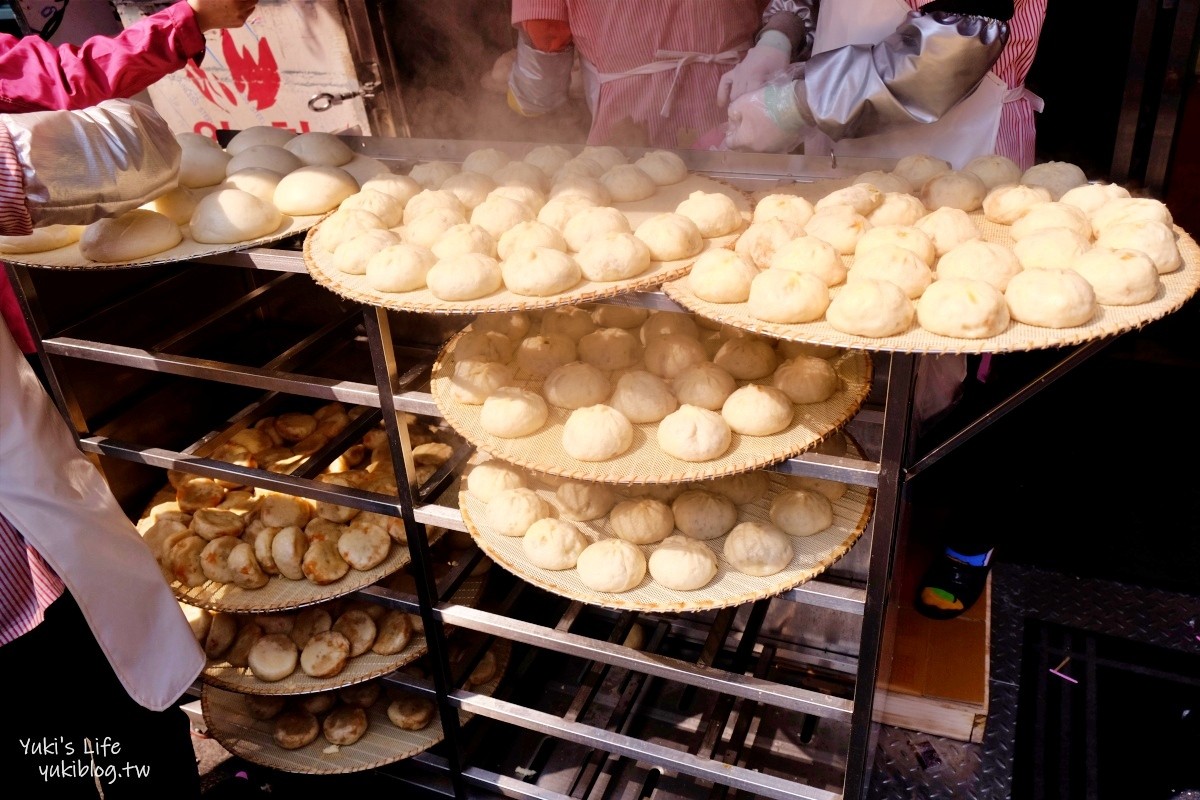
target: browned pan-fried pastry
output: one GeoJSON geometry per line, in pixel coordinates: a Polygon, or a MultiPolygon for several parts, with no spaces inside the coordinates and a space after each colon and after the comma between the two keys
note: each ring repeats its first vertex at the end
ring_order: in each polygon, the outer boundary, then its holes
{"type": "Polygon", "coordinates": [[[336,708],[324,719],[322,727],[325,738],[332,744],[342,746],[351,745],[358,741],[366,732],[368,727],[368,719],[364,709],[353,706],[345,705],[336,708]]]}
{"type": "Polygon", "coordinates": [[[328,541],[311,542],[305,552],[302,563],[302,569],[305,578],[318,585],[327,585],[340,579],[346,575],[349,570],[349,565],[342,557],[338,551],[337,545],[328,541]]]}
{"type": "Polygon", "coordinates": [[[256,623],[246,621],[241,624],[232,645],[224,657],[230,665],[237,667],[247,667],[249,662],[249,653],[254,646],[263,636],[262,630],[256,623]]]}
{"type": "Polygon", "coordinates": [[[313,714],[303,711],[290,711],[280,715],[276,720],[273,734],[273,738],[276,744],[282,748],[292,750],[302,748],[315,740],[320,732],[321,727],[317,719],[313,714]]]}
{"type": "Polygon", "coordinates": [[[363,709],[368,709],[380,698],[381,690],[378,681],[369,681],[340,689],[338,693],[339,700],[348,705],[363,709]]]}
{"type": "Polygon", "coordinates": [[[277,433],[282,437],[285,442],[298,442],[314,433],[317,427],[317,420],[310,414],[290,412],[277,416],[274,421],[274,427],[277,433]]]}
{"type": "Polygon", "coordinates": [[[298,702],[301,709],[311,714],[318,715],[326,713],[334,707],[337,703],[337,694],[331,690],[303,696],[299,698],[298,702]]]}
{"type": "Polygon", "coordinates": [[[246,712],[255,719],[262,720],[270,720],[280,713],[286,704],[287,698],[281,696],[259,695],[243,695],[243,702],[246,712]]]}
{"type": "Polygon", "coordinates": [[[391,702],[388,707],[387,712],[389,720],[397,727],[406,730],[420,730],[429,725],[432,720],[435,710],[433,702],[426,698],[414,695],[408,694],[391,702]]]}
{"type": "Polygon", "coordinates": [[[204,508],[196,511],[191,520],[190,527],[195,534],[208,541],[224,536],[240,536],[246,527],[243,517],[235,512],[213,508],[204,508]]]}
{"type": "Polygon", "coordinates": [[[309,640],[313,635],[331,630],[332,626],[332,618],[329,612],[324,608],[317,606],[304,609],[298,612],[289,635],[298,647],[302,648],[306,646],[309,640]]]}
{"type": "Polygon", "coordinates": [[[271,547],[271,555],[280,574],[287,578],[294,580],[300,580],[304,579],[303,562],[304,555],[308,548],[308,540],[306,534],[299,527],[291,526],[278,531],[272,538],[271,547]]]}
{"type": "Polygon", "coordinates": [[[312,677],[319,678],[328,678],[340,673],[344,668],[350,653],[350,641],[342,634],[332,630],[315,634],[310,638],[301,651],[300,664],[303,671],[312,677]]]}
{"type": "Polygon", "coordinates": [[[231,647],[238,632],[238,621],[236,616],[225,612],[217,612],[212,618],[204,644],[204,650],[207,657],[211,659],[221,658],[231,647]]]}
{"type": "Polygon", "coordinates": [[[410,644],[413,634],[413,627],[408,614],[404,612],[393,609],[387,611],[377,623],[377,631],[375,640],[371,648],[373,652],[382,655],[392,655],[402,651],[410,644]]]}
{"type": "Polygon", "coordinates": [[[377,627],[373,619],[364,611],[355,609],[342,613],[333,624],[332,630],[345,636],[350,645],[349,655],[353,657],[369,651],[376,638],[377,627]]]}
{"type": "Polygon", "coordinates": [[[200,555],[200,566],[204,574],[208,579],[221,583],[233,583],[234,573],[229,564],[229,557],[234,548],[246,544],[236,537],[223,536],[206,543],[200,555]]]}
{"type": "Polygon", "coordinates": [[[298,662],[299,652],[295,643],[286,634],[278,633],[263,636],[252,646],[248,654],[248,666],[255,677],[264,682],[275,682],[284,679],[294,672],[298,662]]]}
{"type": "Polygon", "coordinates": [[[207,478],[192,476],[180,482],[176,489],[176,499],[181,510],[187,513],[193,513],[201,509],[215,507],[223,501],[225,493],[225,489],[212,480],[207,478]]]}
{"type": "Polygon", "coordinates": [[[269,577],[262,569],[255,557],[254,548],[246,542],[241,542],[230,550],[227,559],[227,564],[232,577],[232,583],[243,589],[260,589],[268,583],[269,577]]]}
{"type": "Polygon", "coordinates": [[[352,527],[337,540],[336,547],[339,554],[354,569],[364,571],[372,569],[386,559],[391,546],[392,539],[384,529],[377,526],[368,526],[361,528],[352,527]]]}

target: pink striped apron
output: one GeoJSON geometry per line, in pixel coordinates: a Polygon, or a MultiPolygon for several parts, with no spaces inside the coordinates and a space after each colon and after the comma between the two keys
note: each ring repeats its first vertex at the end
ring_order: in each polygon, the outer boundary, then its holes
{"type": "Polygon", "coordinates": [[[543,2],[515,3],[514,21],[535,18],[538,10],[546,15],[541,18],[569,19],[572,35],[583,64],[586,92],[593,115],[588,144],[624,143],[669,148],[686,148],[726,121],[726,112],[715,101],[720,76],[737,63],[760,29],[764,0],[723,0],[717,3],[700,0],[568,0],[558,3],[543,2]]]}

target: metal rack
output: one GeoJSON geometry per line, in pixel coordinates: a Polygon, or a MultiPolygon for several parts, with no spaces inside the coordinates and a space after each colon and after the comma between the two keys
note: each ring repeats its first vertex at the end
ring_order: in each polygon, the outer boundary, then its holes
{"type": "MultiPolygon", "coordinates": [[[[8,266],[31,323],[54,400],[76,429],[81,449],[98,457],[118,495],[132,503],[161,473],[148,468],[176,469],[398,517],[404,520],[418,583],[415,597],[373,586],[358,593],[364,598],[421,615],[430,646],[431,681],[396,673],[386,680],[436,698],[446,734],[441,746],[387,769],[390,776],[430,795],[535,797],[740,796],[825,799],[865,796],[877,732],[871,714],[890,667],[889,596],[894,558],[904,534],[905,485],[914,476],[1104,344],[1079,347],[939,447],[917,459],[910,430],[917,355],[876,353],[877,389],[848,427],[870,455],[864,459],[805,454],[775,466],[777,470],[871,487],[876,491],[875,513],[867,534],[830,573],[770,600],[708,614],[632,614],[587,607],[550,596],[494,569],[493,598],[476,609],[447,601],[483,555],[477,549],[439,582],[434,577],[425,526],[466,530],[449,485],[471,448],[460,444],[453,459],[422,485],[417,485],[404,413],[439,416],[426,384],[437,343],[467,320],[399,314],[344,302],[310,282],[298,250],[256,249],[145,270],[65,274],[8,266]],[[223,426],[268,407],[284,394],[369,407],[349,430],[291,476],[242,467],[194,455],[223,426]],[[316,481],[315,476],[353,437],[382,417],[400,485],[399,498],[316,481]],[[490,637],[503,637],[516,645],[508,678],[494,697],[459,689],[474,660],[452,670],[443,624],[474,633],[477,659],[490,637]],[[99,286],[111,280],[126,286],[82,313],[56,310],[55,285],[83,281],[99,286]],[[780,612],[825,625],[825,641],[765,624],[780,612]],[[247,331],[288,331],[260,353],[246,353],[247,331]],[[197,380],[217,394],[202,409],[181,400],[197,380]],[[169,305],[197,285],[213,287],[185,314],[169,305]],[[642,650],[625,645],[635,623],[646,631],[642,650]],[[480,717],[471,727],[459,726],[458,710],[480,717]]],[[[784,175],[833,176],[866,168],[806,163],[799,157],[687,153],[690,168],[719,176],[763,181],[784,175]]],[[[457,159],[484,143],[346,138],[358,151],[402,167],[407,160],[457,159]]],[[[611,302],[682,311],[659,292],[615,298],[611,302]]]]}

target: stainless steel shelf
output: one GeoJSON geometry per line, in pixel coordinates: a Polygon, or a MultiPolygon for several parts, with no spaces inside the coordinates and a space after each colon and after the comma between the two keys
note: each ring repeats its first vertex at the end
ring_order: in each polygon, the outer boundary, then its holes
{"type": "MultiPolygon", "coordinates": [[[[821,719],[850,730],[848,748],[832,759],[843,769],[845,797],[861,797],[869,768],[871,716],[877,677],[887,645],[883,622],[901,500],[900,488],[911,399],[913,357],[888,356],[888,402],[882,411],[864,410],[850,423],[883,443],[862,459],[807,453],[771,467],[781,472],[841,481],[877,490],[868,580],[862,587],[824,579],[812,580],[780,596],[779,601],[840,612],[862,625],[860,654],[829,653],[845,680],[854,686],[853,698],[792,685],[770,678],[771,665],[801,653],[777,651],[774,643],[756,642],[757,631],[732,631],[736,609],[718,610],[706,633],[698,620],[670,640],[692,648],[691,636],[703,637],[695,662],[652,649],[641,651],[620,644],[634,617],[621,615],[608,642],[572,630],[581,610],[573,603],[555,624],[528,621],[513,613],[510,604],[534,591],[519,582],[495,611],[438,601],[475,561],[462,564],[438,585],[433,582],[423,525],[465,531],[460,511],[438,497],[457,461],[421,487],[407,485],[412,453],[399,413],[441,417],[425,386],[433,351],[413,352],[413,366],[400,366],[387,311],[360,307],[373,373],[364,380],[323,377],[305,371],[306,356],[327,342],[345,339],[356,314],[329,320],[257,367],[183,354],[229,312],[257,312],[280,287],[297,287],[295,275],[307,272],[302,254],[294,249],[259,248],[198,259],[197,264],[284,273],[164,335],[133,345],[96,342],[83,322],[42,336],[45,355],[245,387],[267,393],[259,405],[284,394],[341,402],[382,412],[400,485],[399,498],[315,481],[311,470],[292,476],[245,468],[193,455],[213,433],[179,450],[151,447],[86,430],[86,422],[53,376],[56,398],[79,431],[83,450],[135,463],[212,477],[229,477],[247,485],[400,517],[409,529],[418,581],[416,598],[372,586],[356,595],[419,612],[429,634],[433,679],[422,688],[437,699],[447,739],[441,755],[423,754],[409,763],[440,776],[445,796],[468,797],[475,788],[511,797],[559,799],[569,796],[480,767],[465,750],[456,709],[568,745],[593,748],[613,758],[761,797],[830,800],[844,796],[804,781],[803,773],[769,774],[745,763],[739,743],[724,744],[720,736],[727,719],[737,719],[732,734],[745,740],[757,708],[821,719]],[[558,715],[506,697],[489,697],[459,689],[450,673],[442,625],[477,636],[504,638],[525,649],[585,665],[586,675],[566,713],[558,715]],[[693,742],[681,749],[639,735],[633,720],[653,717],[653,686],[665,685],[721,699],[689,729],[693,742]],[[583,715],[604,676],[614,670],[634,675],[608,725],[594,725],[583,715]]],[[[864,171],[870,165],[787,158],[687,153],[692,168],[751,185],[767,185],[783,175],[838,177],[864,171]]],[[[358,152],[392,162],[436,158],[459,160],[481,143],[346,138],[358,152]]],[[[608,298],[607,303],[686,312],[659,291],[608,298]]],[[[662,642],[669,615],[640,615],[655,626],[652,642],[662,642]]],[[[769,601],[752,604],[751,619],[760,623],[769,601]]],[[[128,298],[120,307],[134,309],[140,300],[128,298]]],[[[402,683],[410,679],[396,672],[388,680],[402,683]]],[[[105,323],[120,315],[110,308],[105,323]]],[[[33,287],[26,274],[18,285],[33,287]]]]}

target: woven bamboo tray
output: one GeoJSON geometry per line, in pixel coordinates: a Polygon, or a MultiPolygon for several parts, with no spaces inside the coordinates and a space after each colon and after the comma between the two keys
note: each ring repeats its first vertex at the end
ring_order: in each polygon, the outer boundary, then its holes
{"type": "Polygon", "coordinates": [[[185,237],[179,244],[167,250],[138,259],[122,262],[98,262],[89,260],[83,256],[77,243],[53,250],[36,253],[4,255],[2,260],[15,264],[31,267],[71,270],[100,270],[123,269],[151,266],[192,260],[270,244],[307,231],[319,221],[323,215],[308,215],[292,217],[285,216],[279,227],[273,233],[247,241],[224,245],[198,243],[189,237],[188,226],[180,226],[185,237]]]}
{"type": "MultiPolygon", "coordinates": [[[[349,659],[344,670],[331,678],[313,678],[298,668],[293,674],[278,682],[265,682],[259,679],[247,667],[235,667],[222,660],[210,660],[201,674],[202,681],[222,689],[248,694],[271,695],[294,695],[333,690],[360,683],[389,673],[412,662],[426,654],[428,647],[424,634],[415,632],[405,650],[391,655],[380,655],[369,651],[349,659]]],[[[474,606],[482,595],[485,578],[467,578],[454,595],[452,601],[457,604],[474,606]]]]}
{"type": "MultiPolygon", "coordinates": [[[[488,522],[485,503],[465,489],[465,483],[459,486],[458,503],[468,530],[485,553],[497,563],[524,581],[561,596],[600,607],[648,612],[687,612],[734,606],[777,595],[818,576],[844,555],[864,532],[874,507],[874,490],[852,485],[842,497],[832,502],[835,520],[831,527],[810,537],[790,537],[794,552],[792,562],[781,572],[762,578],[739,573],[723,557],[724,536],[706,542],[717,556],[718,572],[709,584],[695,591],[675,591],[656,582],[648,572],[638,587],[623,593],[602,593],[585,586],[574,569],[557,571],[543,569],[530,564],[523,551],[521,537],[510,537],[496,532],[488,522]]],[[[737,522],[768,521],[771,500],[789,485],[786,476],[772,472],[770,491],[756,503],[740,506],[737,522]]],[[[591,542],[614,537],[607,518],[575,523],[591,542]]],[[[538,484],[532,487],[558,513],[559,509],[553,488],[538,484]]],[[[639,547],[648,560],[658,545],[644,545],[639,547]]],[[[850,448],[861,457],[861,451],[853,444],[850,448]]]]}
{"type": "MultiPolygon", "coordinates": [[[[812,323],[782,324],[764,322],[751,316],[746,303],[716,304],[701,300],[691,290],[686,276],[663,284],[663,291],[676,302],[699,315],[715,321],[776,338],[860,350],[935,354],[952,353],[999,353],[1038,350],[1075,345],[1112,336],[1144,326],[1179,309],[1200,288],[1200,248],[1192,237],[1176,225],[1183,266],[1172,273],[1160,276],[1162,287],[1158,295],[1149,302],[1131,306],[1102,306],[1087,325],[1060,329],[1043,328],[1014,321],[999,335],[977,340],[955,338],[932,333],[915,324],[907,331],[894,336],[877,338],[857,336],[840,332],[823,319],[812,323]]],[[[1010,227],[989,221],[979,211],[970,215],[986,240],[1012,247],[1010,227]]],[[[855,258],[851,255],[842,257],[846,266],[851,267],[855,258]]],[[[829,294],[836,296],[841,287],[833,287],[829,294]]]]}
{"type": "MultiPolygon", "coordinates": [[[[311,774],[342,774],[372,769],[411,757],[429,749],[445,737],[437,710],[428,726],[418,731],[402,730],[391,723],[386,714],[388,700],[385,694],[368,712],[369,727],[363,737],[353,745],[331,748],[322,735],[305,747],[291,751],[278,747],[272,738],[273,722],[257,720],[245,713],[241,695],[205,684],[201,698],[203,715],[209,732],[230,752],[259,765],[288,772],[311,774]]],[[[507,640],[496,639],[493,649],[497,662],[497,673],[493,680],[474,689],[479,694],[492,695],[502,679],[511,655],[511,646],[507,640]]],[[[460,711],[460,723],[465,725],[474,715],[460,711]]]]}
{"type": "MultiPolygon", "coordinates": [[[[796,405],[793,420],[785,430],[770,436],[753,437],[733,433],[731,445],[724,455],[707,462],[687,462],[667,455],[657,446],[657,423],[634,425],[634,446],[617,458],[601,462],[585,462],[567,455],[562,448],[562,432],[570,412],[550,405],[548,422],[534,435],[511,440],[489,434],[480,425],[481,406],[466,405],[453,399],[450,392],[455,363],[453,347],[469,326],[448,342],[434,366],[431,389],[435,402],[447,422],[465,439],[494,457],[537,471],[574,479],[618,483],[668,483],[708,479],[756,469],[799,454],[845,424],[856,413],[870,392],[873,365],[867,354],[849,351],[830,359],[842,380],[842,388],[824,402],[796,405]]],[[[516,385],[541,393],[542,380],[518,376],[516,385]]]]}
{"type": "Polygon", "coordinates": [[[259,589],[247,590],[234,585],[207,581],[199,587],[188,587],[175,580],[170,585],[178,600],[193,606],[210,610],[242,613],[293,610],[302,608],[345,595],[378,582],[408,564],[411,559],[409,547],[393,542],[387,559],[372,570],[362,571],[351,568],[343,578],[326,585],[319,585],[305,579],[293,580],[279,576],[271,576],[267,584],[259,589]]]}
{"type": "MultiPolygon", "coordinates": [[[[547,297],[529,297],[516,294],[504,288],[488,296],[470,301],[455,302],[439,300],[427,289],[401,293],[384,293],[371,288],[363,275],[350,275],[342,272],[333,265],[331,255],[315,245],[322,233],[319,222],[309,230],[304,242],[304,258],[310,274],[317,283],[346,298],[361,303],[402,311],[439,314],[468,314],[542,309],[597,300],[653,287],[687,274],[695,258],[664,262],[652,262],[649,271],[630,279],[612,282],[582,281],[569,291],[547,297]]],[[[750,218],[750,204],[743,192],[722,182],[700,175],[692,175],[683,182],[663,187],[651,198],[633,203],[618,203],[613,205],[628,217],[633,230],[646,219],[659,213],[671,211],[693,191],[719,192],[731,197],[741,211],[747,225],[750,218]]],[[[705,240],[705,250],[732,246],[739,232],[705,240]]]]}

